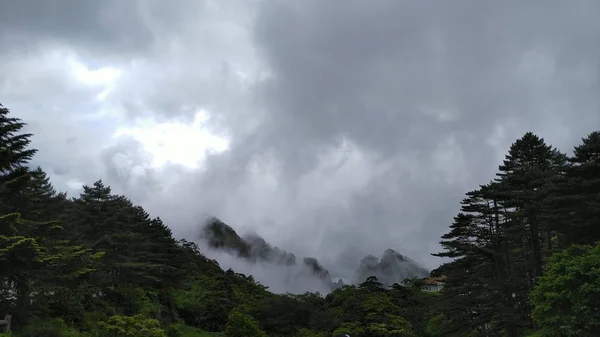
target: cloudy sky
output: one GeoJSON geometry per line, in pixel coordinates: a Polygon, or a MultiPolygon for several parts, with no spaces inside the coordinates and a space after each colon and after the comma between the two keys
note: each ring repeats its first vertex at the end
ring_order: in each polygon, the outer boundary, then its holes
{"type": "Polygon", "coordinates": [[[218,0],[0,0],[0,102],[29,123],[39,155],[35,159],[52,177],[57,187],[76,197],[81,186],[100,179],[167,221],[178,236],[190,235],[202,215],[210,212],[241,231],[256,231],[271,243],[303,255],[316,256],[329,269],[342,257],[359,258],[368,253],[379,255],[390,246],[433,269],[440,261],[428,254],[438,251],[438,240],[451,222],[463,193],[491,179],[509,145],[526,131],[535,132],[566,152],[589,132],[600,128],[600,26],[598,1],[492,1],[304,0],[300,1],[218,0]]]}

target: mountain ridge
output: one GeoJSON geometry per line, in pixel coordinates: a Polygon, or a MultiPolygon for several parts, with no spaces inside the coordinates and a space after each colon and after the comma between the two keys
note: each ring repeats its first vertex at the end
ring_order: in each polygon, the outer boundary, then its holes
{"type": "MultiPolygon", "coordinates": [[[[284,268],[300,268],[297,272],[287,276],[281,275],[282,279],[289,280],[295,278],[315,279],[321,282],[327,290],[332,291],[345,285],[342,279],[333,280],[330,272],[315,257],[298,257],[293,253],[270,244],[256,233],[241,236],[230,226],[216,217],[209,217],[201,227],[200,239],[207,243],[211,249],[228,253],[228,254],[251,264],[264,264],[284,268]]],[[[383,285],[390,286],[396,283],[402,283],[405,279],[428,276],[429,272],[414,261],[392,249],[388,248],[383,253],[380,259],[372,255],[368,255],[362,259],[354,274],[347,278],[354,286],[361,283],[371,276],[375,276],[383,285]]]]}

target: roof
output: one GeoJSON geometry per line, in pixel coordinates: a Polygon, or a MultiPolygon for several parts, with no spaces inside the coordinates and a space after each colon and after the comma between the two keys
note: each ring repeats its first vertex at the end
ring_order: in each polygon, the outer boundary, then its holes
{"type": "Polygon", "coordinates": [[[428,278],[424,279],[423,282],[426,285],[436,285],[443,284],[446,279],[446,277],[447,276],[443,275],[439,277],[428,278]]]}

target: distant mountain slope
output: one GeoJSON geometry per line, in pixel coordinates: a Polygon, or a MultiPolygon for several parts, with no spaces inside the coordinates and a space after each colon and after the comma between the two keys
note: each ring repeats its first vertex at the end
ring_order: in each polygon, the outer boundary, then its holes
{"type": "Polygon", "coordinates": [[[237,255],[237,256],[250,259],[251,253],[250,245],[243,240],[236,232],[235,230],[217,218],[213,218],[207,219],[206,223],[202,226],[202,231],[199,238],[206,240],[211,248],[226,250],[237,255]]]}
{"type": "Polygon", "coordinates": [[[414,261],[402,255],[391,249],[386,249],[380,259],[371,255],[367,256],[362,260],[354,278],[354,283],[360,283],[365,281],[368,277],[373,276],[377,277],[382,284],[390,286],[395,283],[402,283],[406,278],[423,277],[427,277],[429,274],[428,270],[420,266],[414,261]]]}
{"type": "MultiPolygon", "coordinates": [[[[272,267],[269,272],[269,282],[289,284],[291,288],[298,289],[297,285],[292,287],[291,283],[317,283],[318,288],[330,291],[345,285],[341,280],[334,282],[329,271],[319,263],[317,259],[310,257],[305,257],[299,260],[295,254],[271,245],[257,234],[251,234],[241,237],[234,229],[217,218],[212,217],[202,227],[200,238],[206,242],[210,248],[227,253],[251,264],[257,264],[271,266],[280,271],[273,275],[272,267]],[[280,279],[273,281],[273,276],[280,279]]],[[[428,276],[428,271],[420,266],[415,262],[391,249],[387,249],[380,259],[371,255],[363,258],[354,276],[349,278],[353,284],[359,284],[363,282],[370,276],[376,276],[382,284],[387,285],[399,283],[408,278],[428,276]]]]}
{"type": "Polygon", "coordinates": [[[315,258],[309,257],[303,258],[299,264],[294,253],[272,246],[259,236],[255,234],[251,234],[240,237],[234,229],[217,218],[212,217],[202,226],[201,237],[211,248],[225,251],[251,263],[258,263],[256,262],[271,264],[283,267],[300,267],[298,271],[297,275],[285,275],[286,280],[291,277],[314,278],[322,282],[326,288],[332,290],[340,286],[332,281],[329,271],[320,264],[315,258]]]}

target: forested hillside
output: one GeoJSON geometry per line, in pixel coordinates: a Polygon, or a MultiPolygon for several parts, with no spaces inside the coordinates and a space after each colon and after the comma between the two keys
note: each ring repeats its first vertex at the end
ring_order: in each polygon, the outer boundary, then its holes
{"type": "Polygon", "coordinates": [[[33,168],[28,165],[37,152],[29,146],[32,136],[24,132],[25,123],[0,105],[0,316],[12,315],[13,336],[33,337],[46,336],[128,337],[203,336],[251,337],[255,336],[290,337],[341,336],[348,334],[353,337],[478,336],[598,336],[600,331],[600,199],[600,133],[596,132],[587,136],[570,157],[547,144],[535,134],[527,133],[512,145],[495,179],[466,194],[455,220],[448,219],[449,231],[442,239],[443,252],[436,254],[454,259],[431,273],[448,277],[441,293],[421,292],[419,278],[386,287],[374,276],[357,286],[344,286],[324,296],[315,293],[281,295],[272,293],[250,276],[222,270],[216,261],[206,258],[194,243],[174,238],[167,224],[149,214],[124,196],[116,195],[101,180],[84,187],[79,197],[71,198],[55,190],[42,168],[33,168]]]}

